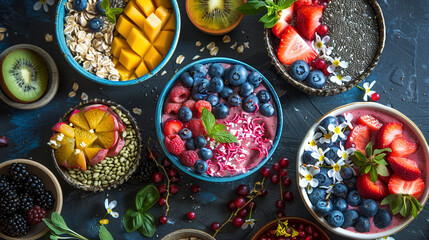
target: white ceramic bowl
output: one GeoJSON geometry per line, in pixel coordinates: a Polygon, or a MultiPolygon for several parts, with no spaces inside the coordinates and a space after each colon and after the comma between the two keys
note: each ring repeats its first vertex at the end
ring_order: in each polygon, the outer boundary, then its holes
{"type": "MultiPolygon", "coordinates": [[[[319,123],[327,116],[337,116],[345,112],[346,112],[358,109],[373,110],[386,114],[395,118],[404,124],[404,126],[409,128],[422,149],[425,157],[425,163],[426,173],[429,168],[429,148],[424,136],[417,126],[407,117],[400,112],[392,108],[377,103],[369,102],[358,102],[341,106],[330,111],[323,116],[309,129],[302,142],[298,151],[297,160],[297,173],[299,172],[299,166],[303,163],[302,156],[305,150],[305,146],[314,134],[319,123]]],[[[299,192],[307,209],[313,216],[316,219],[326,228],[336,234],[353,239],[375,239],[392,235],[402,230],[413,220],[412,216],[405,218],[404,221],[390,229],[376,233],[363,233],[353,232],[339,227],[335,228],[331,227],[325,219],[317,215],[313,210],[313,208],[306,191],[304,188],[299,187],[299,188],[299,192]]],[[[426,203],[429,196],[429,174],[422,174],[422,178],[425,183],[425,189],[419,201],[423,207],[426,203]]],[[[297,174],[297,180],[298,186],[299,186],[300,178],[299,174],[297,174]]]]}

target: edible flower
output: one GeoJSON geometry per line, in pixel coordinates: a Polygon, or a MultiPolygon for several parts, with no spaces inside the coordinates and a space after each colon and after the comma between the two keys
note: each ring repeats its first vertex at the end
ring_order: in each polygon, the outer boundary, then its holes
{"type": "Polygon", "coordinates": [[[316,151],[311,153],[311,157],[312,157],[319,160],[318,164],[317,165],[323,164],[323,162],[325,162],[329,164],[330,162],[330,160],[325,156],[326,152],[327,152],[331,149],[329,147],[324,150],[324,151],[320,148],[316,151]]]}
{"type": "Polygon", "coordinates": [[[318,151],[318,149],[317,145],[318,139],[320,139],[323,135],[322,133],[318,132],[314,134],[313,137],[308,143],[305,149],[305,150],[310,151],[318,151]]]}
{"type": "Polygon", "coordinates": [[[329,80],[334,83],[338,85],[342,85],[344,83],[342,82],[347,82],[351,81],[351,77],[349,76],[344,76],[340,74],[334,73],[333,72],[333,76],[330,77],[329,80]]]}
{"type": "Polygon", "coordinates": [[[327,47],[326,42],[327,44],[330,40],[330,37],[326,35],[322,39],[316,32],[315,37],[315,41],[313,41],[313,47],[315,51],[319,54],[322,53],[322,55],[324,55],[329,56],[331,53],[333,49],[332,47],[327,47]]]}
{"type": "Polygon", "coordinates": [[[106,215],[109,214],[113,217],[116,218],[120,217],[118,216],[120,215],[116,212],[115,212],[111,210],[117,206],[117,201],[115,200],[109,203],[108,199],[106,197],[105,202],[105,206],[107,213],[106,215]]]}
{"type": "Polygon", "coordinates": [[[390,236],[386,236],[381,238],[375,239],[378,240],[396,240],[392,237],[390,236]]]}
{"type": "Polygon", "coordinates": [[[345,61],[342,61],[340,57],[333,58],[329,56],[326,56],[326,59],[332,63],[328,68],[327,70],[332,73],[339,67],[344,69],[348,67],[349,63],[345,61]]]}
{"type": "Polygon", "coordinates": [[[322,136],[319,138],[319,142],[323,144],[324,143],[330,144],[329,143],[331,142],[332,134],[327,131],[328,130],[321,126],[319,126],[319,128],[322,132],[322,136]]]}
{"type": "Polygon", "coordinates": [[[44,12],[48,12],[48,5],[51,6],[53,5],[55,1],[53,0],[38,0],[33,6],[33,10],[37,11],[41,9],[43,5],[44,12]]]}
{"type": "Polygon", "coordinates": [[[343,129],[347,127],[347,125],[346,123],[342,123],[334,127],[334,125],[333,124],[329,124],[328,127],[328,129],[331,135],[331,138],[332,142],[336,142],[339,136],[341,140],[342,139],[345,139],[346,137],[344,133],[343,134],[343,129]]]}
{"type": "Polygon", "coordinates": [[[354,153],[356,149],[354,148],[350,148],[346,150],[345,149],[341,142],[340,144],[340,147],[338,151],[337,150],[337,155],[348,164],[349,160],[349,156],[353,153],[354,153]]]}
{"type": "Polygon", "coordinates": [[[335,185],[332,184],[328,186],[319,186],[320,188],[325,189],[327,189],[325,191],[327,194],[332,193],[333,189],[333,186],[335,185]]]}
{"type": "Polygon", "coordinates": [[[353,126],[351,122],[353,119],[353,114],[351,113],[346,113],[345,112],[344,117],[346,121],[345,122],[350,129],[353,130],[354,127],[353,126]]]}
{"type": "Polygon", "coordinates": [[[343,159],[341,159],[336,162],[332,160],[330,160],[330,164],[332,168],[328,172],[328,177],[332,178],[334,183],[344,180],[343,179],[341,176],[340,171],[343,165],[345,165],[345,163],[343,159]]]}
{"type": "Polygon", "coordinates": [[[300,167],[300,174],[304,177],[302,178],[301,179],[299,184],[301,188],[302,187],[307,189],[308,194],[311,194],[313,190],[313,188],[317,187],[319,183],[318,179],[314,178],[314,175],[318,174],[320,172],[320,168],[318,167],[311,166],[308,168],[302,165],[300,167]]]}
{"type": "Polygon", "coordinates": [[[243,230],[248,228],[250,225],[250,229],[251,227],[252,229],[255,224],[255,219],[247,219],[241,227],[243,230]]]}
{"type": "Polygon", "coordinates": [[[375,91],[371,90],[374,85],[375,85],[376,81],[374,81],[370,83],[366,82],[363,84],[363,88],[359,86],[357,87],[365,92],[364,93],[363,99],[364,101],[368,101],[368,97],[371,98],[374,93],[376,93],[375,91]]]}

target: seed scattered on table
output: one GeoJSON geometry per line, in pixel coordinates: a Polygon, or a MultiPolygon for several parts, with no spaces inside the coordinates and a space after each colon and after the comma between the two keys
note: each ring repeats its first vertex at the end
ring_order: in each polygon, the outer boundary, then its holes
{"type": "Polygon", "coordinates": [[[7,31],[7,29],[3,27],[0,27],[0,33],[3,33],[7,31]]]}
{"type": "Polygon", "coordinates": [[[52,42],[53,40],[53,36],[51,34],[47,33],[45,35],[45,41],[48,42],[52,42]]]}
{"type": "Polygon", "coordinates": [[[231,42],[231,39],[229,35],[224,35],[222,41],[223,39],[223,43],[227,43],[231,42]]]}
{"type": "Polygon", "coordinates": [[[200,57],[200,55],[196,55],[191,59],[194,60],[201,58],[200,57]]]}
{"type": "Polygon", "coordinates": [[[71,91],[70,93],[69,91],[68,97],[72,98],[76,96],[76,92],[75,91],[71,91]]]}
{"type": "Polygon", "coordinates": [[[79,87],[79,84],[76,82],[74,82],[72,88],[73,91],[77,91],[79,87]]]}
{"type": "Polygon", "coordinates": [[[250,42],[244,42],[243,45],[245,48],[250,48],[249,43],[250,42]]]}
{"type": "Polygon", "coordinates": [[[85,101],[88,100],[88,95],[84,92],[82,92],[81,96],[81,100],[85,101]]]}
{"type": "Polygon", "coordinates": [[[200,42],[202,41],[197,41],[195,44],[196,47],[200,47],[202,43],[200,42]]]}
{"type": "Polygon", "coordinates": [[[179,240],[202,240],[200,238],[196,237],[188,237],[184,238],[180,238],[179,240]]]}
{"type": "Polygon", "coordinates": [[[167,72],[165,69],[161,74],[161,76],[165,75],[167,72]]]}
{"type": "Polygon", "coordinates": [[[237,47],[237,52],[239,53],[243,53],[244,49],[244,46],[243,45],[239,45],[241,46],[237,47]]]}
{"type": "Polygon", "coordinates": [[[210,50],[210,55],[212,56],[216,56],[219,50],[219,49],[217,46],[215,47],[214,48],[210,50]]]}
{"type": "Polygon", "coordinates": [[[234,44],[230,46],[231,49],[235,49],[237,45],[237,42],[234,43],[234,44]]]}
{"type": "Polygon", "coordinates": [[[205,49],[205,47],[204,47],[200,49],[200,52],[203,52],[205,49]]]}
{"type": "Polygon", "coordinates": [[[142,111],[140,108],[133,108],[133,113],[139,115],[141,115],[142,111]]]}
{"type": "Polygon", "coordinates": [[[211,51],[212,49],[216,47],[215,43],[214,42],[210,42],[206,47],[207,47],[207,49],[211,51]]]}
{"type": "Polygon", "coordinates": [[[184,61],[185,57],[183,55],[179,55],[176,59],[176,64],[180,64],[184,61]]]}

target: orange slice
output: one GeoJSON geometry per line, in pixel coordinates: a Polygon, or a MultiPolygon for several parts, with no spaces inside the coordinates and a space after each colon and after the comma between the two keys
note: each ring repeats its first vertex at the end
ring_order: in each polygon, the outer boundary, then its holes
{"type": "Polygon", "coordinates": [[[95,148],[89,147],[85,149],[86,156],[88,157],[88,160],[92,160],[90,159],[94,158],[101,148],[95,148]]]}
{"type": "Polygon", "coordinates": [[[116,131],[111,131],[109,132],[101,132],[95,133],[98,139],[106,149],[109,149],[113,147],[116,143],[118,139],[118,132],[116,131]]]}
{"type": "Polygon", "coordinates": [[[84,152],[78,149],[75,149],[72,154],[68,159],[67,162],[69,167],[74,168],[79,168],[84,171],[86,171],[87,167],[84,152]]]}
{"type": "Polygon", "coordinates": [[[87,121],[84,115],[81,111],[77,110],[74,110],[69,119],[70,122],[76,126],[86,130],[89,131],[90,129],[87,121]]]}
{"type": "Polygon", "coordinates": [[[105,111],[98,109],[93,109],[89,110],[86,110],[84,114],[88,122],[91,129],[95,129],[103,118],[105,114],[105,111]]]}
{"type": "Polygon", "coordinates": [[[64,122],[59,122],[61,123],[57,123],[52,129],[52,130],[57,132],[62,133],[66,136],[73,138],[75,137],[74,130],[71,126],[64,122]]]}
{"type": "Polygon", "coordinates": [[[99,163],[104,160],[107,155],[107,154],[109,150],[107,149],[95,149],[97,150],[95,154],[91,158],[87,159],[89,160],[89,165],[94,165],[99,163]]]}
{"type": "Polygon", "coordinates": [[[93,133],[89,131],[85,131],[84,129],[77,127],[75,129],[75,134],[76,144],[77,148],[82,149],[84,149],[92,144],[97,138],[97,136],[93,133]]]}
{"type": "Polygon", "coordinates": [[[97,132],[98,132],[117,131],[119,128],[117,119],[112,115],[111,114],[107,114],[107,116],[102,119],[95,130],[97,132]]]}
{"type": "Polygon", "coordinates": [[[60,133],[54,135],[54,136],[50,139],[55,141],[60,142],[61,146],[54,151],[55,158],[58,164],[64,166],[68,167],[67,162],[68,159],[72,154],[75,149],[75,140],[76,139],[65,136],[61,137],[60,133]]]}

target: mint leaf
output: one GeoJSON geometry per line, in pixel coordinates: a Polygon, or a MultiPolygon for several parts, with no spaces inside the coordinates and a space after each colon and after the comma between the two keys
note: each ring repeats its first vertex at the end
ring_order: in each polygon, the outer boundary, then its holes
{"type": "Polygon", "coordinates": [[[102,0],[101,4],[100,5],[102,9],[107,10],[110,8],[110,1],[108,0],[102,0]]]}
{"type": "Polygon", "coordinates": [[[106,12],[106,16],[111,23],[116,23],[116,17],[113,15],[107,14],[106,12]]]}
{"type": "Polygon", "coordinates": [[[211,135],[213,127],[215,126],[216,122],[216,120],[214,116],[208,109],[204,107],[202,110],[202,121],[205,128],[208,134],[211,135]]]}
{"type": "Polygon", "coordinates": [[[236,9],[237,10],[242,13],[246,15],[254,15],[260,13],[266,9],[266,3],[263,1],[252,0],[247,2],[236,9]]]}
{"type": "Polygon", "coordinates": [[[110,15],[111,14],[117,15],[123,12],[123,9],[121,8],[112,8],[108,10],[110,15]]]}
{"type": "Polygon", "coordinates": [[[222,143],[233,143],[238,141],[236,137],[229,132],[225,131],[219,131],[221,132],[216,132],[211,135],[210,137],[211,137],[216,141],[222,143]]]}
{"type": "Polygon", "coordinates": [[[277,5],[278,6],[280,10],[285,9],[286,9],[292,6],[295,1],[298,1],[296,0],[278,0],[277,5]]]}
{"type": "Polygon", "coordinates": [[[213,127],[212,132],[212,133],[216,132],[223,131],[226,129],[226,126],[222,124],[217,124],[213,127]]]}
{"type": "Polygon", "coordinates": [[[102,240],[114,240],[114,239],[110,233],[104,225],[101,225],[99,231],[99,239],[102,240]]]}

